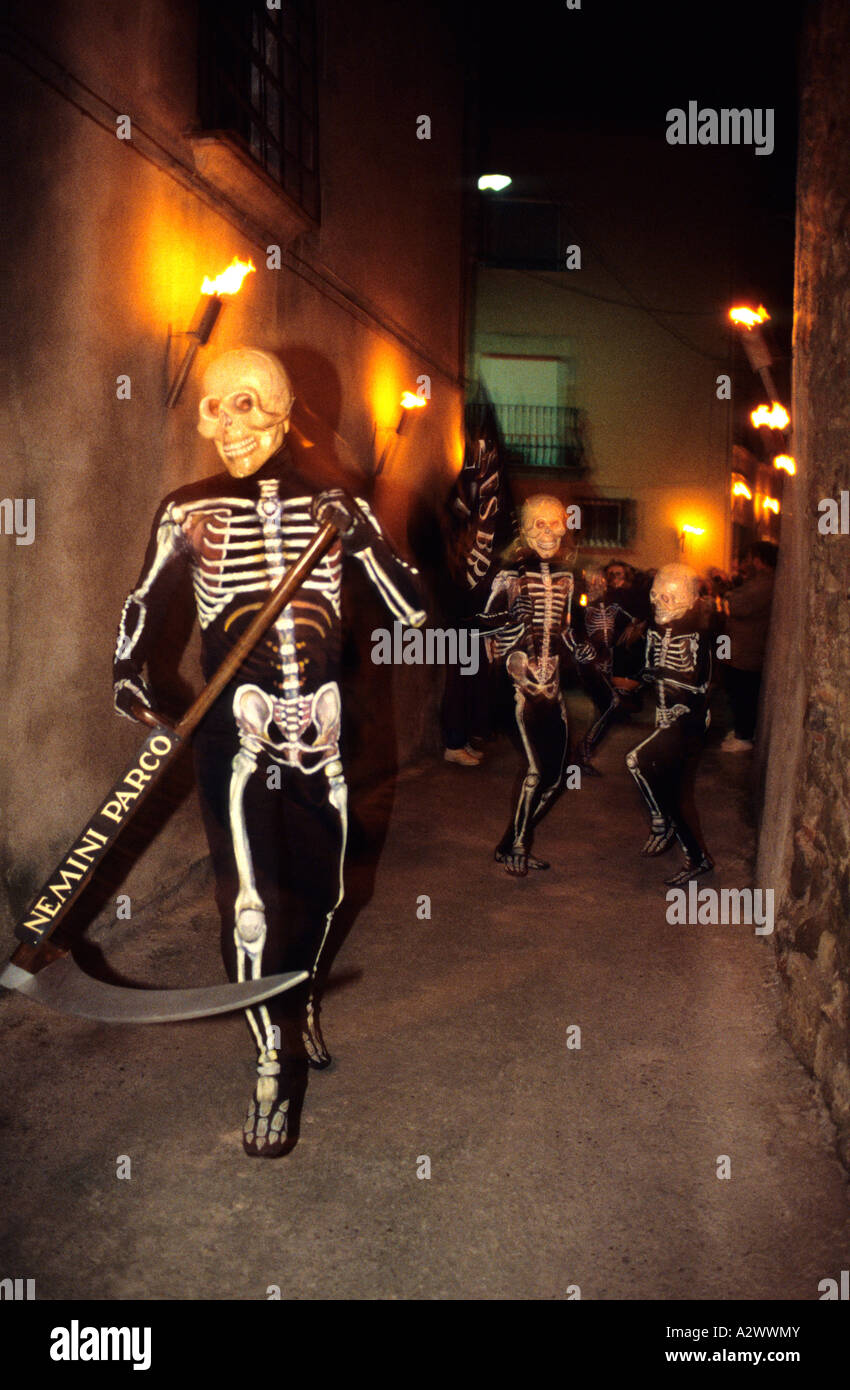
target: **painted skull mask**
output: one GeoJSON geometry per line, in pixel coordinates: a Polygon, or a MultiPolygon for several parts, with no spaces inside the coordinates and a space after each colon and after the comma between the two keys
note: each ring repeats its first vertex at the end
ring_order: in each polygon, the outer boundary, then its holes
{"type": "Polygon", "coordinates": [[[604,597],[608,586],[605,571],[597,569],[592,569],[585,572],[585,584],[588,603],[595,603],[604,597]]]}
{"type": "Polygon", "coordinates": [[[656,624],[663,627],[684,616],[697,601],[699,588],[698,576],[690,567],[679,564],[671,564],[660,569],[654,579],[650,595],[650,600],[654,607],[656,624]]]}
{"type": "Polygon", "coordinates": [[[520,529],[523,542],[537,553],[541,559],[552,559],[559,549],[566,531],[566,512],[562,503],[556,497],[545,495],[536,495],[527,499],[522,508],[520,529]]]}
{"type": "Polygon", "coordinates": [[[254,348],[238,348],[226,352],[210,364],[203,378],[203,395],[199,408],[198,432],[204,437],[213,440],[228,472],[235,477],[247,477],[257,471],[280,447],[289,428],[289,417],[294,400],[289,378],[278,360],[269,353],[254,348]]]}

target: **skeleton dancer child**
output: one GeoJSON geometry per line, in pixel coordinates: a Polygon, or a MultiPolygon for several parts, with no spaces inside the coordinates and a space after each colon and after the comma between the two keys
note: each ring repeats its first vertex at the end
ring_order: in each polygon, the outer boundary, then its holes
{"type": "Polygon", "coordinates": [[[617,601],[617,591],[609,589],[604,572],[598,569],[587,571],[587,605],[584,611],[584,626],[588,644],[594,648],[594,661],[579,667],[579,679],[596,707],[598,716],[583,738],[576,751],[580,763],[584,769],[598,775],[590,760],[620,709],[621,699],[613,683],[613,648],[619,639],[634,623],[633,617],[617,601]]]}
{"type": "Polygon", "coordinates": [[[566,529],[566,511],[556,497],[537,495],[526,500],[521,512],[520,541],[514,562],[498,572],[484,613],[477,624],[492,635],[486,639],[491,661],[506,657],[506,668],[514,684],[516,721],[529,764],[513,810],[511,822],[494,855],[510,875],[525,876],[529,869],[548,869],[548,864],[530,855],[533,830],[562,788],[569,746],[567,712],[560,686],[560,642],[581,661],[593,660],[593,648],[576,645],[570,626],[574,577],[558,559],[566,529]]]}
{"type": "Polygon", "coordinates": [[[714,864],[684,816],[681,805],[681,785],[687,758],[698,750],[709,723],[708,694],[712,670],[711,635],[701,628],[697,612],[698,576],[687,566],[674,564],[663,567],[655,577],[651,593],[656,622],[647,632],[645,681],[655,683],[656,705],[655,732],[627,755],[627,763],[651,815],[651,832],[641,852],[646,856],[662,855],[677,839],[685,855],[685,866],[665,882],[675,887],[710,871],[714,864]]]}
{"type": "Polygon", "coordinates": [[[205,374],[198,430],[214,443],[227,471],[172,493],[159,509],[141,575],[122,612],[114,669],[116,708],[132,718],[135,701],[150,709],[153,703],[141,672],[156,643],[170,595],[181,574],[191,574],[202,637],[202,666],[208,680],[284,573],[299,558],[326,519],[340,526],[340,536],[306,579],[198,728],[194,741],[197,782],[215,875],[225,964],[231,979],[254,978],[279,971],[307,970],[310,982],[279,1001],[245,1010],[258,1050],[257,1082],[242,1132],[248,1154],[274,1157],[286,1151],[289,1102],[300,1056],[319,1069],[329,1064],[316,1013],[315,984],[321,950],[343,893],[342,868],[346,840],[347,790],[339,754],[340,698],[337,680],[341,641],[340,600],[343,555],[357,558],[395,618],[414,625],[424,623],[415,571],[393,552],[366,503],[336,490],[315,495],[309,482],[298,476],[285,442],[293,400],[289,379],[275,356],[243,347],[215,360],[205,374]]]}

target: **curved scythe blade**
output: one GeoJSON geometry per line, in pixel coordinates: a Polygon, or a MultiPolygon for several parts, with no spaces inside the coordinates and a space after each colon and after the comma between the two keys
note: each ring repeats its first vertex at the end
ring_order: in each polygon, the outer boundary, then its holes
{"type": "Polygon", "coordinates": [[[245,982],[191,989],[152,990],[114,986],[95,979],[83,972],[70,955],[64,955],[34,974],[9,962],[0,975],[0,985],[15,990],[33,1000],[66,1014],[107,1023],[156,1023],[183,1020],[232,1011],[263,1001],[308,979],[307,971],[273,975],[245,982]]]}

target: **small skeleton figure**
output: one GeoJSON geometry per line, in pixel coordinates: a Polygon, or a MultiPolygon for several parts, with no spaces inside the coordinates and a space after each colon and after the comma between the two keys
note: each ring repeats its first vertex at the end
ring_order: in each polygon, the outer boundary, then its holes
{"type": "Polygon", "coordinates": [[[698,615],[698,576],[687,566],[675,564],[663,567],[656,575],[651,593],[656,619],[647,632],[645,682],[655,684],[656,703],[655,732],[627,755],[627,763],[651,815],[651,832],[641,852],[646,856],[662,855],[677,839],[685,855],[685,866],[665,882],[676,887],[713,869],[713,863],[684,816],[681,805],[681,783],[687,759],[698,750],[709,723],[708,694],[712,671],[711,635],[701,628],[698,615]]]}
{"type": "Polygon", "coordinates": [[[617,590],[609,590],[604,572],[597,569],[587,572],[587,604],[584,610],[584,623],[587,642],[594,650],[594,662],[579,666],[579,679],[596,707],[597,717],[577,748],[577,756],[584,771],[601,776],[589,761],[610,727],[621,705],[620,696],[612,682],[613,672],[613,649],[618,640],[634,623],[634,617],[624,609],[616,599],[617,590]]]}
{"type": "Polygon", "coordinates": [[[577,646],[570,627],[574,579],[559,557],[566,530],[566,509],[556,497],[535,494],[522,507],[519,542],[513,560],[496,575],[484,614],[477,620],[480,627],[492,635],[486,638],[490,660],[506,659],[506,668],[514,684],[516,720],[528,763],[508,829],[495,851],[495,857],[512,876],[525,876],[529,869],[547,869],[549,864],[530,855],[533,830],[562,789],[569,744],[566,706],[560,686],[560,651],[561,643],[581,661],[592,661],[595,652],[587,645],[577,646]]]}
{"type": "Polygon", "coordinates": [[[289,1104],[300,1059],[319,1069],[331,1062],[319,1030],[315,986],[320,954],[343,893],[342,867],[347,833],[347,789],[339,754],[340,696],[337,681],[341,639],[340,604],[344,555],[359,560],[394,617],[416,626],[424,623],[416,572],[395,554],[366,503],[337,490],[314,495],[310,482],[298,476],[285,442],[294,398],[288,377],[275,356],[241,347],[221,355],[205,372],[198,431],[213,442],[227,471],[175,491],[160,506],[140,577],[122,612],[114,668],[116,709],[132,718],[134,700],[153,707],[142,670],[155,645],[171,592],[182,574],[190,572],[202,636],[202,667],[208,680],[266,598],[329,518],[340,527],[340,536],[306,579],[203,721],[193,741],[198,789],[215,875],[225,965],[232,980],[285,971],[308,970],[309,984],[245,1012],[258,1050],[257,1081],[242,1132],[248,1154],[275,1158],[288,1148],[289,1104]]]}

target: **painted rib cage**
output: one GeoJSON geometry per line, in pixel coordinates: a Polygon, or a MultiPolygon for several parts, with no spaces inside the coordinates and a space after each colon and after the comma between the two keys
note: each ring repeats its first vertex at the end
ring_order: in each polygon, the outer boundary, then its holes
{"type": "MultiPolygon", "coordinates": [[[[286,569],[296,562],[318,530],[310,515],[310,498],[298,498],[279,504],[283,517],[283,525],[272,538],[266,533],[255,503],[247,499],[227,499],[225,510],[220,500],[200,501],[192,506],[192,513],[204,513],[204,531],[200,559],[193,569],[193,582],[201,627],[206,628],[239,596],[266,593],[278,583],[286,569]]],[[[302,590],[318,592],[331,604],[338,618],[340,610],[341,559],[339,553],[324,556],[302,586],[302,590]]]]}

